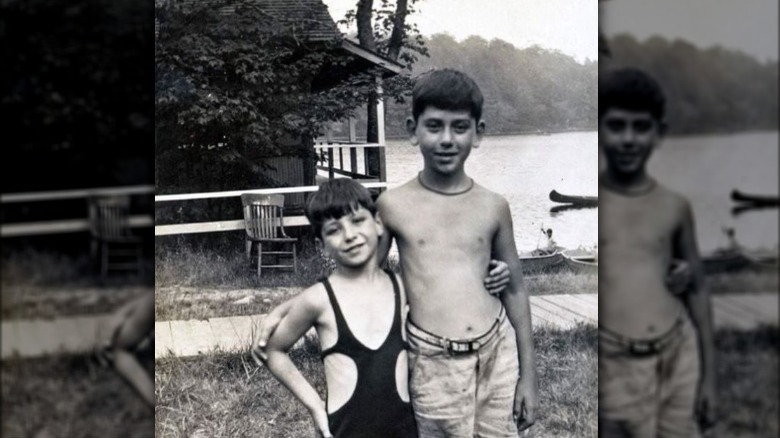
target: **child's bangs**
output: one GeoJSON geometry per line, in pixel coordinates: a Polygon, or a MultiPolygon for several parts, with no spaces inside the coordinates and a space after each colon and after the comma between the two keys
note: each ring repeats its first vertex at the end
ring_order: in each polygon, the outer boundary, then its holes
{"type": "Polygon", "coordinates": [[[318,222],[323,222],[332,219],[337,220],[343,217],[358,211],[362,206],[360,202],[356,200],[339,199],[328,205],[323,210],[314,213],[318,216],[318,222]]]}

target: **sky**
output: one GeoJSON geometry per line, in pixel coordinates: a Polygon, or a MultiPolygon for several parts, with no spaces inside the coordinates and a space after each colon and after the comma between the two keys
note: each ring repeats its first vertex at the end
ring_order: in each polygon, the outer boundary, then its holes
{"type": "Polygon", "coordinates": [[[756,57],[762,61],[778,59],[778,0],[608,0],[599,3],[601,28],[608,37],[620,33],[631,33],[642,41],[653,35],[659,35],[669,39],[682,38],[701,48],[707,48],[717,45],[732,49],[740,50],[756,57]]]}
{"type": "MultiPolygon", "coordinates": [[[[573,57],[582,64],[587,59],[596,60],[598,55],[598,6],[596,0],[419,0],[415,5],[417,12],[408,19],[416,24],[423,35],[428,36],[438,33],[448,33],[460,42],[470,35],[478,35],[488,40],[499,38],[521,48],[537,45],[547,49],[558,50],[573,57]]],[[[342,20],[346,11],[356,7],[358,0],[324,0],[334,20],[342,20]]],[[[374,0],[377,5],[381,0],[374,0]]]]}

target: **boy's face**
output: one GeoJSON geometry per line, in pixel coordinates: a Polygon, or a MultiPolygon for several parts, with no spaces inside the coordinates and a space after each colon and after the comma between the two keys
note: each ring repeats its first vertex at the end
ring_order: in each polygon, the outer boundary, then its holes
{"type": "Polygon", "coordinates": [[[378,217],[374,217],[370,212],[362,206],[338,219],[328,219],[322,224],[321,241],[326,252],[341,266],[354,267],[359,267],[372,260],[377,250],[379,236],[383,234],[383,227],[378,217]]]}
{"type": "Polygon", "coordinates": [[[475,120],[468,110],[461,111],[445,110],[428,106],[419,116],[416,122],[411,118],[407,120],[407,127],[412,145],[419,146],[423,156],[425,168],[447,176],[462,170],[465,162],[472,149],[478,147],[484,131],[484,122],[475,120]]]}
{"type": "Polygon", "coordinates": [[[599,122],[599,143],[605,156],[608,170],[622,175],[633,175],[643,170],[650,155],[655,146],[662,136],[663,126],[661,122],[655,119],[649,111],[639,111],[616,108],[610,108],[604,113],[599,122]]]}

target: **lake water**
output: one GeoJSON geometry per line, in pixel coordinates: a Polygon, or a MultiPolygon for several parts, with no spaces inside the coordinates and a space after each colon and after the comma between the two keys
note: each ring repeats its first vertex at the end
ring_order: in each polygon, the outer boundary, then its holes
{"type": "Polygon", "coordinates": [[[736,204],[730,199],[730,191],[735,188],[748,193],[778,195],[778,131],[743,133],[730,135],[674,137],[663,142],[648,164],[649,172],[654,175],[665,185],[687,196],[692,204],[696,222],[698,242],[701,252],[706,253],[726,244],[726,240],[722,231],[722,227],[734,227],[737,241],[749,248],[776,248],[778,241],[778,208],[749,211],[735,216],[731,211],[736,204]]]}
{"type": "MultiPolygon", "coordinates": [[[[480,148],[473,151],[466,164],[466,172],[479,183],[504,196],[511,205],[516,243],[519,251],[527,251],[545,243],[539,228],[552,228],[558,245],[570,248],[596,245],[598,233],[598,209],[570,210],[551,214],[550,208],[557,205],[548,199],[552,188],[567,195],[596,195],[599,164],[596,131],[541,136],[490,136],[485,138],[480,148]]],[[[733,215],[731,209],[736,205],[730,198],[731,189],[737,188],[745,192],[761,194],[778,194],[778,132],[755,132],[729,135],[673,137],[664,141],[648,163],[649,171],[667,186],[687,196],[693,205],[698,242],[701,252],[706,253],[726,244],[722,227],[734,227],[738,241],[748,248],[775,248],[778,243],[778,209],[759,210],[733,215]]],[[[422,168],[422,159],[417,149],[404,140],[389,140],[387,144],[387,175],[390,188],[414,178],[422,168]]]]}
{"type": "MultiPolygon", "coordinates": [[[[598,209],[570,210],[558,213],[551,213],[549,208],[558,205],[549,200],[549,192],[554,189],[561,193],[575,195],[597,195],[598,152],[597,147],[597,131],[556,134],[545,136],[522,135],[485,137],[480,147],[472,152],[466,163],[466,172],[480,184],[504,196],[510,204],[514,225],[515,242],[520,252],[532,250],[539,245],[544,246],[547,242],[540,232],[541,227],[554,229],[553,237],[559,245],[569,248],[596,245],[598,238],[598,209]]],[[[388,140],[386,156],[388,185],[392,187],[402,184],[416,176],[424,165],[418,149],[405,140],[388,140]]]]}

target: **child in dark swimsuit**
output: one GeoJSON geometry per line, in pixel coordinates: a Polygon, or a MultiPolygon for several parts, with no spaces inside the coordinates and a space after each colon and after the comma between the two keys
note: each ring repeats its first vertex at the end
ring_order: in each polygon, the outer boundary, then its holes
{"type": "Polygon", "coordinates": [[[267,365],[272,374],[304,404],[311,414],[317,431],[323,437],[372,437],[405,438],[417,437],[417,430],[408,392],[408,369],[404,335],[402,328],[406,304],[403,287],[393,272],[380,270],[377,253],[378,240],[384,231],[369,192],[357,182],[349,179],[336,179],[323,184],[307,205],[306,216],[314,228],[318,242],[336,263],[337,269],[332,275],[304,291],[295,298],[267,345],[267,365]],[[291,361],[287,352],[312,326],[318,331],[327,385],[327,398],[324,402],[291,361]]]}

